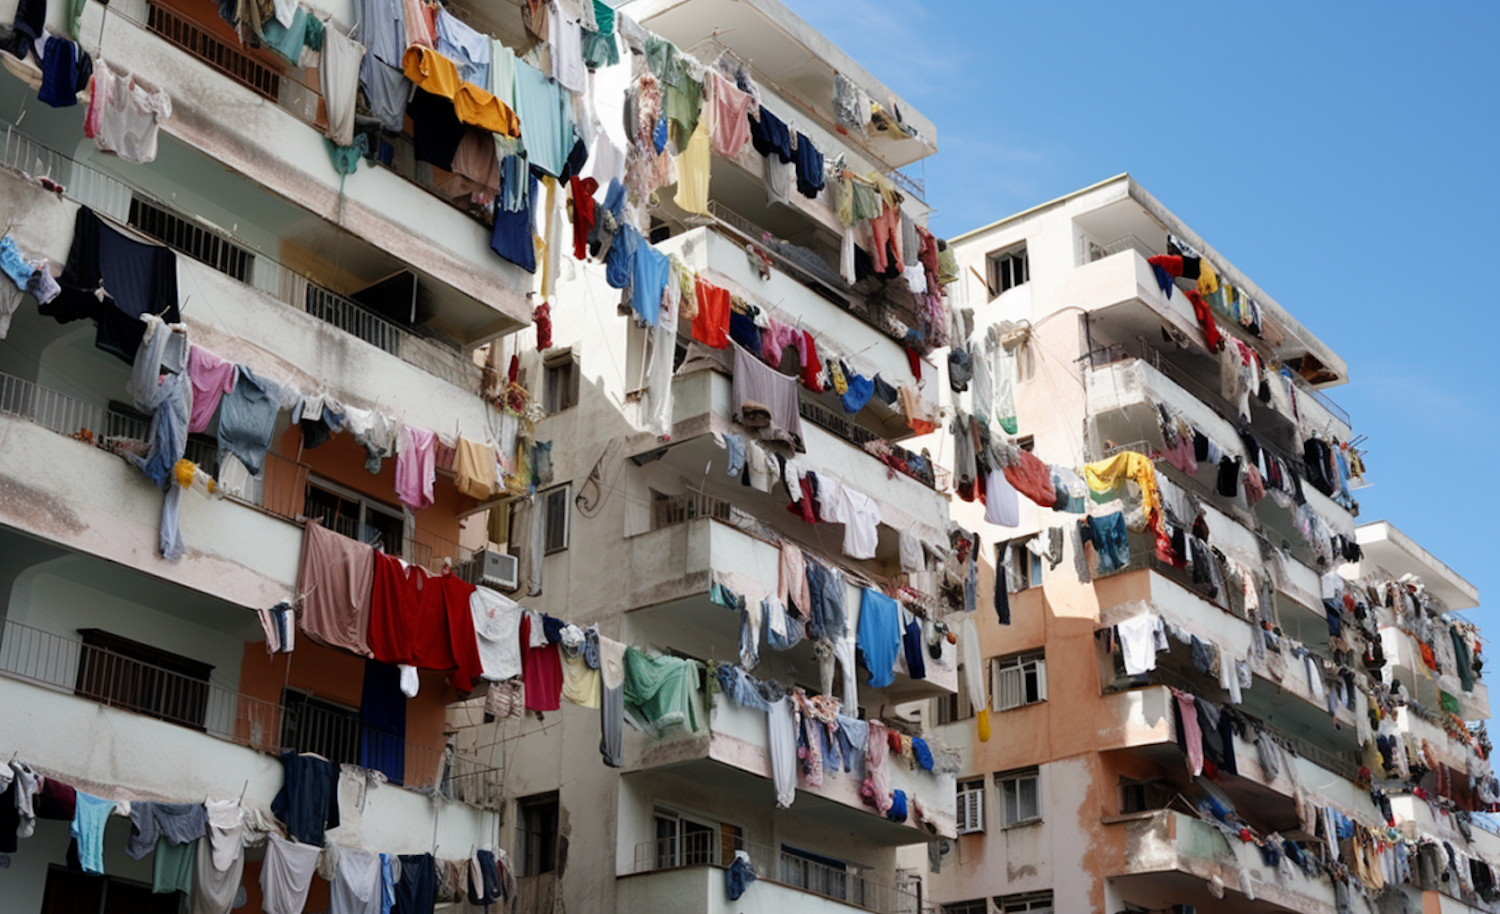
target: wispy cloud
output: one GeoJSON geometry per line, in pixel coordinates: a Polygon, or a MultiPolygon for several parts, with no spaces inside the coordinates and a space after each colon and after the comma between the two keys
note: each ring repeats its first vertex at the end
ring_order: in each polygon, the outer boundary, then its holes
{"type": "Polygon", "coordinates": [[[943,37],[948,26],[941,23],[930,5],[914,0],[804,0],[795,4],[794,11],[898,94],[914,102],[923,94],[949,88],[953,85],[951,77],[964,67],[964,55],[943,37]]]}

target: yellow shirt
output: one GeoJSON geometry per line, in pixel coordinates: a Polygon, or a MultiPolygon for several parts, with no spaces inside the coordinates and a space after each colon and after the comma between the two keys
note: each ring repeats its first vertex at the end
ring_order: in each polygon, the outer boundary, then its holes
{"type": "Polygon", "coordinates": [[[712,156],[709,129],[707,119],[703,117],[698,123],[686,147],[677,158],[677,190],[674,200],[675,204],[688,212],[705,215],[709,215],[708,202],[710,170],[712,156]]]}
{"type": "Polygon", "coordinates": [[[407,78],[425,91],[452,100],[458,120],[501,135],[516,137],[520,135],[520,121],[511,108],[488,91],[472,83],[461,80],[454,62],[430,48],[413,45],[403,54],[403,71],[407,78]]]}
{"type": "Polygon", "coordinates": [[[1205,258],[1200,261],[1200,273],[1198,281],[1198,290],[1201,295],[1210,295],[1219,289],[1219,279],[1210,262],[1205,258]]]}
{"type": "Polygon", "coordinates": [[[599,709],[601,705],[601,675],[599,670],[589,668],[582,655],[570,659],[564,652],[562,655],[564,678],[562,697],[579,706],[592,709],[599,709]]]}
{"type": "Polygon", "coordinates": [[[1112,490],[1121,479],[1128,478],[1136,483],[1141,492],[1142,507],[1146,510],[1148,517],[1152,516],[1159,510],[1160,502],[1154,466],[1146,456],[1137,452],[1126,451],[1105,460],[1085,465],[1084,470],[1085,480],[1093,491],[1102,493],[1112,490]]]}

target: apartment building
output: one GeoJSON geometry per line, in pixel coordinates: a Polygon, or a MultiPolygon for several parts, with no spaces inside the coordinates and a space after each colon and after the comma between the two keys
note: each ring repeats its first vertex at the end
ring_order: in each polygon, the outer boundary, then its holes
{"type": "MultiPolygon", "coordinates": [[[[259,613],[297,600],[307,524],[438,573],[485,541],[463,529],[478,501],[456,489],[451,456],[437,473],[429,507],[413,511],[398,498],[394,452],[372,461],[350,429],[328,438],[335,411],[467,438],[489,437],[494,409],[480,395],[479,347],[529,325],[531,276],[491,252],[489,225],[436,189],[430,170],[413,164],[410,132],[385,136],[395,155],[341,176],[325,147],[327,117],[316,72],[242,43],[212,3],[83,3],[74,29],[64,4],[46,4],[37,43],[74,33],[95,69],[151,102],[130,147],[109,153],[85,131],[89,94],[62,108],[38,99],[48,80],[34,53],[3,54],[0,195],[7,243],[63,280],[90,255],[147,259],[153,308],[182,331],[160,331],[230,365],[230,390],[253,375],[281,399],[253,471],[219,449],[227,411],[183,434],[191,489],[167,494],[182,553],[167,559],[163,487],[120,455],[139,452],[165,421],[133,398],[131,348],[120,351],[117,316],[64,322],[24,295],[0,340],[0,609],[0,751],[61,789],[120,803],[102,829],[103,874],[69,863],[71,803],[43,812],[30,837],[0,843],[0,907],[8,911],[176,911],[183,895],[162,888],[161,863],[125,851],[131,830],[125,804],[227,802],[245,813],[243,829],[262,838],[239,858],[224,899],[258,911],[270,805],[285,783],[279,752],[309,753],[341,765],[342,825],[326,834],[352,860],[364,852],[460,857],[492,844],[499,820],[498,765],[452,751],[446,707],[461,696],[442,673],[423,670],[410,700],[375,679],[364,657],[281,627],[285,648],[270,654],[259,613]],[[317,431],[316,402],[329,409],[317,431]]],[[[358,18],[356,5],[334,1],[304,7],[346,34],[358,18]]],[[[121,300],[144,281],[128,264],[101,284],[121,300]]],[[[328,910],[330,883],[316,879],[306,909],[328,910]]],[[[23,21],[31,14],[10,3],[0,19],[23,21]]],[[[15,823],[14,791],[6,792],[7,822],[15,823]]]]}
{"type": "Polygon", "coordinates": [[[6,274],[31,292],[6,293],[0,355],[0,566],[4,566],[0,749],[11,753],[0,827],[21,816],[15,847],[0,833],[0,895],[14,911],[168,911],[191,895],[195,910],[338,910],[378,880],[394,885],[397,910],[456,910],[498,899],[520,910],[920,910],[923,873],[896,867],[897,850],[955,836],[957,750],[936,739],[908,709],[957,692],[957,641],[943,617],[963,605],[972,539],[949,526],[945,470],[902,444],[937,418],[934,349],[946,341],[949,252],[926,231],[922,188],[898,171],[936,152],[936,127],[775,0],[449,5],[348,2],[218,5],[189,0],[119,0],[106,4],[15,4],[1,81],[6,274]],[[495,132],[495,174],[434,151],[455,123],[482,160],[495,132]],[[470,669],[481,605],[513,624],[470,669]],[[406,656],[389,630],[440,636],[437,656],[406,656]],[[153,821],[194,832],[150,843],[153,821]],[[223,869],[218,815],[236,823],[223,869]],[[511,653],[525,657],[525,675],[497,671],[511,653]]]}
{"type": "Polygon", "coordinates": [[[1389,523],[1360,519],[1356,496],[1365,471],[1349,418],[1323,391],[1349,380],[1344,360],[1125,174],[955,238],[960,277],[955,287],[955,351],[940,361],[954,422],[922,442],[955,471],[954,521],[982,535],[980,669],[961,671],[959,694],[929,702],[928,726],[942,741],[966,746],[956,808],[959,836],[932,849],[930,895],[945,912],[1098,911],[1493,911],[1497,838],[1484,815],[1496,800],[1483,721],[1490,715],[1477,631],[1452,613],[1477,606],[1476,588],[1389,523]]]}
{"type": "Polygon", "coordinates": [[[623,218],[674,264],[668,299],[654,325],[610,277],[608,263],[563,252],[554,290],[541,289],[550,311],[549,346],[535,327],[500,342],[498,365],[510,365],[544,410],[534,435],[552,443],[552,486],[492,517],[492,537],[521,558],[521,605],[597,631],[601,640],[693,666],[690,724],[625,730],[616,769],[601,759],[601,712],[563,702],[559,710],[486,722],[478,698],[452,715],[467,753],[503,757],[506,812],[500,838],[521,878],[523,900],[561,898],[569,911],[917,911],[922,901],[921,873],[897,871],[896,849],[954,833],[953,758],[896,709],[956,690],[955,647],[938,627],[949,607],[933,582],[951,548],[941,469],[901,445],[915,433],[908,415],[936,413],[935,374],[927,308],[946,309],[911,246],[880,275],[856,274],[843,257],[865,259],[876,248],[867,216],[839,218],[839,202],[854,184],[913,243],[935,256],[920,189],[896,171],[936,152],[935,126],[776,0],[647,1],[618,7],[647,33],[647,53],[594,73],[600,140],[636,156],[658,81],[674,106],[651,49],[668,44],[694,80],[738,85],[764,128],[779,121],[824,163],[814,174],[758,149],[759,141],[714,146],[704,198],[687,200],[668,180],[630,186],[623,218]],[[725,671],[836,702],[845,736],[858,732],[850,770],[825,757],[822,771],[799,770],[769,727],[764,701],[698,692],[725,671]],[[886,677],[846,665],[871,593],[898,595],[903,625],[916,625],[926,668],[902,666],[886,677]],[[831,572],[830,596],[848,616],[819,633],[800,595],[787,633],[776,634],[790,557],[831,572]],[[866,522],[809,523],[796,502],[803,473],[817,477],[824,509],[840,488],[867,505],[866,522]],[[861,774],[868,730],[894,732],[886,787],[873,789],[861,774]],[[759,432],[740,384],[775,387],[769,428],[759,432]],[[741,854],[759,877],[741,896],[725,887],[741,854]],[[918,582],[901,562],[902,543],[918,546],[918,582]],[[535,517],[545,526],[542,556],[531,559],[535,517]],[[924,765],[908,750],[914,738],[940,760],[924,765]],[[871,393],[876,376],[890,388],[890,402],[871,393]],[[816,195],[791,185],[828,182],[816,195]],[[847,95],[853,120],[835,103],[847,95]],[[715,298],[731,310],[713,316],[715,298]]]}

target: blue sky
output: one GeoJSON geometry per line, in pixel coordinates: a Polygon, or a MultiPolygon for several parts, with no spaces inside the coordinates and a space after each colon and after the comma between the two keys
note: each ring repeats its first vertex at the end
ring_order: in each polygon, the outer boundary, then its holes
{"type": "Polygon", "coordinates": [[[1500,241],[1482,219],[1500,214],[1500,66],[1491,43],[1500,30],[1500,3],[1012,3],[995,0],[787,0],[787,4],[937,124],[940,153],[912,172],[925,177],[935,232],[950,236],[1126,171],[1346,359],[1352,383],[1329,391],[1368,440],[1371,487],[1358,492],[1362,520],[1388,519],[1480,588],[1493,607],[1472,612],[1500,653],[1500,565],[1487,538],[1485,466],[1500,449],[1494,388],[1500,356],[1493,341],[1500,283],[1488,275],[1500,241]]]}

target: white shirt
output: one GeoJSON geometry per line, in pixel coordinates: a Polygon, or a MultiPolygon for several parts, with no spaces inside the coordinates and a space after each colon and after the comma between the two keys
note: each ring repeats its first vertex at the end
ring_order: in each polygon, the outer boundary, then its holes
{"type": "Polygon", "coordinates": [[[522,667],[519,640],[519,630],[524,611],[514,600],[486,587],[476,587],[470,598],[470,602],[483,678],[492,681],[501,681],[521,675],[522,667]]]}
{"type": "Polygon", "coordinates": [[[878,506],[871,497],[847,486],[842,486],[839,495],[839,519],[846,525],[842,551],[851,558],[870,559],[875,558],[878,541],[878,525],[881,518],[878,506]]]}

